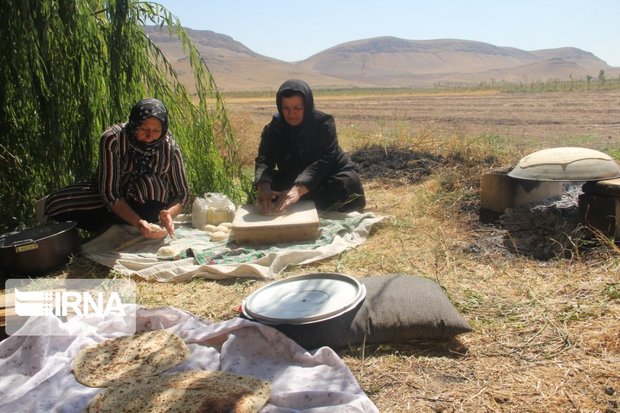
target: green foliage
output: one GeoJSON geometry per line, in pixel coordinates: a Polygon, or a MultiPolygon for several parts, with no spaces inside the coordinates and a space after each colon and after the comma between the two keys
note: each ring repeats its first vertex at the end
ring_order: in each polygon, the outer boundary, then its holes
{"type": "Polygon", "coordinates": [[[477,308],[483,305],[485,301],[483,295],[479,292],[468,289],[464,291],[466,296],[464,302],[458,303],[456,304],[459,309],[464,313],[468,313],[477,308]]]}
{"type": "Polygon", "coordinates": [[[25,225],[32,224],[34,201],[48,193],[75,181],[88,178],[95,170],[99,136],[108,125],[127,121],[131,105],[141,98],[149,96],[161,99],[169,109],[171,130],[183,152],[192,193],[224,192],[237,202],[244,202],[251,190],[249,177],[243,173],[237,155],[237,148],[222,100],[210,72],[176,17],[157,3],[132,0],[6,0],[0,17],[0,117],[0,202],[3,207],[0,213],[0,225],[10,226],[11,222],[25,225]],[[154,43],[143,33],[142,26],[154,23],[179,38],[188,54],[194,75],[196,95],[191,96],[179,81],[172,66],[154,43]]]}
{"type": "Polygon", "coordinates": [[[433,91],[437,92],[454,91],[498,91],[508,93],[541,93],[548,92],[590,90],[615,90],[620,89],[620,78],[612,79],[608,79],[605,74],[604,70],[600,70],[597,82],[591,75],[586,75],[584,79],[575,79],[571,76],[566,80],[551,79],[547,81],[540,80],[528,82],[493,81],[483,81],[475,83],[451,82],[435,83],[433,91]]]}
{"type": "Polygon", "coordinates": [[[620,160],[620,146],[612,146],[610,147],[606,147],[602,149],[603,152],[607,154],[614,159],[619,160],[620,160]]]}
{"type": "Polygon", "coordinates": [[[620,283],[608,283],[605,287],[604,291],[604,295],[608,297],[609,299],[614,300],[620,300],[620,283]]]}

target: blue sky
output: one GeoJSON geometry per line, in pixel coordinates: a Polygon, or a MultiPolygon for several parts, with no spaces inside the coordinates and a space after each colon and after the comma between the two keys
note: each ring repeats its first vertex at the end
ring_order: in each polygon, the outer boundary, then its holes
{"type": "Polygon", "coordinates": [[[575,47],[591,52],[612,66],[620,67],[620,0],[429,0],[425,1],[413,0],[312,0],[306,1],[240,0],[211,1],[207,0],[157,0],[180,19],[184,27],[201,30],[209,30],[230,36],[255,52],[270,57],[291,62],[305,59],[318,52],[345,42],[381,36],[393,36],[405,39],[418,40],[449,38],[479,41],[495,45],[531,50],[565,47],[575,47]]]}

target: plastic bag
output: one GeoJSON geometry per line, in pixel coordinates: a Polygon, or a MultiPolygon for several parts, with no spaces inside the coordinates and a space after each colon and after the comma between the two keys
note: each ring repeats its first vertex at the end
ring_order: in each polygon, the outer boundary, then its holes
{"type": "Polygon", "coordinates": [[[192,220],[192,226],[197,229],[201,228],[207,223],[208,215],[208,205],[206,199],[200,197],[196,197],[192,205],[192,215],[191,213],[192,220]]]}
{"type": "Polygon", "coordinates": [[[198,229],[202,228],[205,224],[217,225],[224,222],[232,222],[235,214],[236,208],[235,204],[224,194],[220,193],[205,193],[204,198],[196,197],[192,206],[192,226],[198,229]]]}

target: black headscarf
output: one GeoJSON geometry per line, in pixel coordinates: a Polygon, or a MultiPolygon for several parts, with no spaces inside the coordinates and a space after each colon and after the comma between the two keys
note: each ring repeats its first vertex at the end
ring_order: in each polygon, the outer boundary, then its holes
{"type": "Polygon", "coordinates": [[[276,104],[280,119],[284,122],[284,117],[282,113],[282,98],[285,96],[290,96],[295,93],[299,93],[303,96],[304,102],[304,118],[301,126],[311,122],[314,118],[314,100],[312,91],[310,87],[305,81],[297,79],[291,79],[284,82],[280,87],[276,95],[276,104]]]}
{"type": "Polygon", "coordinates": [[[163,144],[168,130],[168,116],[166,107],[160,100],[152,98],[147,98],[139,101],[134,105],[131,111],[128,122],[125,126],[125,132],[129,143],[128,147],[135,165],[135,173],[138,175],[152,173],[151,160],[154,154],[158,152],[163,144]],[[145,119],[153,117],[161,121],[162,125],[162,133],[160,138],[152,142],[139,142],[136,136],[136,131],[145,119]]]}

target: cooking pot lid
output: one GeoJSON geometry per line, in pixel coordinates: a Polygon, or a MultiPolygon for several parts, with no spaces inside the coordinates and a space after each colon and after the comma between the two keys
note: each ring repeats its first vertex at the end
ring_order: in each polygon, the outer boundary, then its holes
{"type": "Polygon", "coordinates": [[[521,179],[541,181],[592,181],[605,180],[620,177],[620,165],[607,154],[591,149],[576,147],[559,147],[537,151],[522,158],[514,169],[507,174],[511,177],[521,179]]]}
{"type": "Polygon", "coordinates": [[[248,317],[267,324],[304,324],[327,320],[339,316],[354,308],[365,298],[366,290],[364,285],[353,277],[335,273],[313,273],[289,278],[271,283],[257,290],[246,298],[242,306],[243,313],[248,317]]]}
{"type": "Polygon", "coordinates": [[[67,221],[65,222],[54,222],[40,225],[20,231],[11,232],[0,235],[0,247],[13,247],[14,243],[27,240],[37,241],[41,241],[52,237],[56,237],[61,234],[74,230],[76,227],[77,223],[73,221],[67,221]]]}

